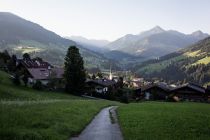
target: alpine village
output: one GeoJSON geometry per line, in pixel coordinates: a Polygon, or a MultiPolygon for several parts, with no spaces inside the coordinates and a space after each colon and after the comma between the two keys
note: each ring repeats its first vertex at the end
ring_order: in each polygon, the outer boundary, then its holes
{"type": "MultiPolygon", "coordinates": [[[[63,37],[45,28],[38,24],[31,21],[33,18],[27,17],[26,19],[10,12],[0,12],[0,140],[65,140],[69,139],[76,140],[150,140],[186,140],[191,139],[206,140],[210,140],[210,35],[199,30],[188,34],[178,31],[156,26],[149,29],[147,28],[138,34],[128,34],[112,41],[104,40],[89,39],[79,36],[67,36],[63,37]]],[[[55,23],[56,27],[63,24],[55,23]]],[[[41,15],[35,15],[40,16],[40,23],[45,23],[41,21],[41,15]]],[[[36,17],[34,21],[39,21],[36,17]]],[[[117,19],[112,19],[113,23],[117,19]]],[[[136,4],[141,2],[134,1],[136,4]]],[[[74,25],[69,23],[69,26],[74,25]]]]}

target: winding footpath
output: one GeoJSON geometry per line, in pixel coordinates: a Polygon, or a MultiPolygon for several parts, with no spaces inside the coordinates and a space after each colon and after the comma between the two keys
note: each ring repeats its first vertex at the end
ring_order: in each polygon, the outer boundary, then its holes
{"type": "Polygon", "coordinates": [[[123,138],[118,122],[116,112],[116,106],[111,106],[113,107],[108,107],[101,110],[95,117],[92,121],[82,132],[78,137],[74,137],[70,139],[72,140],[123,140],[123,138]]]}

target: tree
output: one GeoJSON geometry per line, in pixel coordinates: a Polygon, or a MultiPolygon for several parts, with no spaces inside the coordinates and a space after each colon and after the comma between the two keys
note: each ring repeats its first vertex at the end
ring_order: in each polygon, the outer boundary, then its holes
{"type": "Polygon", "coordinates": [[[95,74],[93,74],[92,77],[93,80],[97,79],[96,78],[95,74]]]}
{"type": "Polygon", "coordinates": [[[37,80],[33,85],[32,88],[36,89],[37,90],[42,90],[43,89],[43,85],[42,85],[41,81],[37,80]]]}
{"type": "Polygon", "coordinates": [[[20,74],[17,72],[16,72],[13,79],[13,83],[16,85],[20,85],[21,84],[20,79],[20,74]]]}
{"type": "Polygon", "coordinates": [[[24,83],[25,87],[26,85],[27,87],[28,81],[29,76],[26,70],[23,71],[23,75],[22,79],[24,83]]]}
{"type": "Polygon", "coordinates": [[[96,77],[103,78],[103,74],[100,72],[98,72],[97,75],[98,76],[96,77]]]}
{"type": "Polygon", "coordinates": [[[23,55],[23,59],[26,60],[30,60],[31,59],[29,54],[28,53],[24,53],[23,55]]]}
{"type": "Polygon", "coordinates": [[[4,63],[6,64],[8,60],[12,59],[11,58],[7,50],[3,51],[5,52],[0,52],[0,59],[3,59],[4,63]]]}
{"type": "Polygon", "coordinates": [[[67,92],[72,93],[76,95],[81,95],[84,90],[85,86],[86,75],[85,72],[83,59],[80,54],[79,51],[79,49],[75,46],[70,46],[66,55],[65,60],[65,66],[64,75],[66,82],[66,88],[67,92]]]}
{"type": "Polygon", "coordinates": [[[119,79],[117,83],[118,83],[119,88],[123,88],[124,84],[123,81],[123,77],[119,77],[119,79]]]}

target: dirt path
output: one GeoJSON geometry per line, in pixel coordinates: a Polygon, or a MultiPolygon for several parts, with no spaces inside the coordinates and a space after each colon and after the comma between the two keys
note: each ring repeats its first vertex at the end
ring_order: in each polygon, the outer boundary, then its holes
{"type": "Polygon", "coordinates": [[[115,106],[111,107],[108,107],[101,110],[98,115],[96,115],[94,119],[92,121],[83,131],[78,137],[71,138],[71,140],[123,140],[123,138],[120,129],[117,119],[115,110],[116,110],[117,107],[115,106]]]}

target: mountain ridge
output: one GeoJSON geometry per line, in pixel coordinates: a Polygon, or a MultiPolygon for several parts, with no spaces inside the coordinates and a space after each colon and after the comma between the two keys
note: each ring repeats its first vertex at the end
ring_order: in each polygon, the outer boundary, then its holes
{"type": "Polygon", "coordinates": [[[165,30],[163,29],[159,26],[155,26],[155,27],[147,31],[141,32],[142,33],[136,35],[130,34],[128,34],[107,45],[106,47],[112,50],[115,50],[124,52],[128,53],[132,55],[141,56],[150,58],[154,58],[162,56],[172,52],[190,45],[196,42],[209,36],[209,35],[200,31],[194,32],[191,34],[186,34],[173,30],[165,30]]]}
{"type": "Polygon", "coordinates": [[[76,45],[80,50],[80,52],[84,58],[86,68],[98,67],[102,68],[107,67],[110,63],[109,59],[107,59],[102,55],[98,53],[84,47],[71,40],[63,38],[55,33],[44,28],[38,24],[24,19],[12,13],[8,13],[0,12],[0,51],[7,50],[11,53],[14,54],[21,58],[23,53],[29,53],[32,57],[36,57],[36,56],[40,57],[54,65],[59,66],[64,66],[64,59],[67,50],[69,46],[76,45]]]}
{"type": "Polygon", "coordinates": [[[158,59],[154,59],[146,61],[138,65],[137,63],[133,68],[133,71],[138,74],[147,79],[157,78],[157,79],[170,83],[183,82],[188,81],[198,83],[202,85],[206,85],[209,84],[210,78],[210,37],[208,37],[196,43],[185,48],[167,55],[163,56],[158,59]]]}

